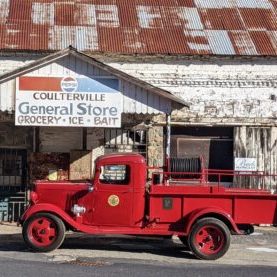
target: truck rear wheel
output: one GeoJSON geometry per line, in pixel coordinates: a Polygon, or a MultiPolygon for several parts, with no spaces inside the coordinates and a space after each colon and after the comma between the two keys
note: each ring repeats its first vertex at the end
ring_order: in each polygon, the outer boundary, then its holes
{"type": "Polygon", "coordinates": [[[57,249],[61,245],[64,240],[65,234],[65,227],[63,221],[55,215],[47,213],[37,213],[24,222],[22,232],[25,243],[33,250],[39,252],[48,252],[57,249]]]}
{"type": "Polygon", "coordinates": [[[202,218],[195,223],[192,227],[191,231],[188,238],[188,243],[191,250],[198,258],[208,260],[213,260],[217,259],[221,257],[226,253],[229,248],[230,244],[230,232],[227,226],[221,221],[215,218],[202,218]]]}

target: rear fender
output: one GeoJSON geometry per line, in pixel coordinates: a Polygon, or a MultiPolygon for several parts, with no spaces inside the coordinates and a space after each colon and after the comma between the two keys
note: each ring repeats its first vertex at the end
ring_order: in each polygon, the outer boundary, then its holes
{"type": "Polygon", "coordinates": [[[25,211],[20,220],[20,223],[23,224],[26,220],[32,216],[37,213],[44,212],[46,212],[54,214],[60,218],[66,223],[74,229],[75,229],[79,230],[80,224],[73,220],[71,216],[68,215],[65,211],[58,207],[54,205],[50,204],[36,204],[32,206],[31,206],[25,211]]]}
{"type": "Polygon", "coordinates": [[[198,209],[190,213],[186,221],[185,228],[185,234],[188,235],[194,223],[199,219],[205,217],[213,217],[218,219],[222,221],[228,226],[230,230],[234,231],[237,234],[242,234],[242,233],[238,228],[236,224],[230,214],[229,214],[225,211],[221,209],[210,207],[211,208],[198,209]]]}

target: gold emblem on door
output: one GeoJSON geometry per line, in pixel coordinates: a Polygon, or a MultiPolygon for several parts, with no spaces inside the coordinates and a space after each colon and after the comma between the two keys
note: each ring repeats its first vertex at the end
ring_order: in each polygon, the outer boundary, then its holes
{"type": "Polygon", "coordinates": [[[113,207],[117,206],[117,204],[118,206],[120,201],[118,196],[116,195],[110,195],[108,199],[108,204],[113,207]]]}

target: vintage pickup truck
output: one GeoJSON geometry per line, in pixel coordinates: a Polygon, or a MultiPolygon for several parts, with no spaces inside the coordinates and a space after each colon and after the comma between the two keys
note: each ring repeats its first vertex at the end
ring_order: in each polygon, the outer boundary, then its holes
{"type": "Polygon", "coordinates": [[[45,252],[54,250],[62,244],[67,230],[71,230],[91,234],[117,234],[163,236],[177,235],[183,243],[187,244],[192,252],[200,259],[214,260],[222,257],[228,249],[230,244],[230,234],[241,235],[251,231],[253,224],[277,224],[277,194],[273,191],[227,188],[219,182],[209,182],[206,177],[196,178],[177,178],[177,173],[172,174],[167,172],[155,173],[151,181],[147,183],[147,175],[148,169],[144,158],[138,154],[122,154],[118,153],[101,156],[96,160],[94,180],[86,182],[54,181],[37,181],[30,195],[30,203],[20,220],[23,227],[23,237],[28,247],[35,251],[45,252]]]}

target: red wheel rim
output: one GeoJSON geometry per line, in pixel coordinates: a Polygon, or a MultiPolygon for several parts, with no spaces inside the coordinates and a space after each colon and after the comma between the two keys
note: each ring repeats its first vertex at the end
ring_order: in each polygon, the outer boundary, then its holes
{"type": "Polygon", "coordinates": [[[218,227],[211,225],[207,225],[198,230],[195,237],[196,245],[200,251],[204,254],[209,255],[218,253],[223,247],[225,243],[225,238],[223,232],[218,227]]]}
{"type": "Polygon", "coordinates": [[[28,236],[31,242],[35,245],[40,247],[43,246],[48,246],[52,244],[55,240],[57,235],[57,228],[55,222],[50,219],[45,217],[41,217],[36,219],[31,222],[28,228],[28,236]]]}

